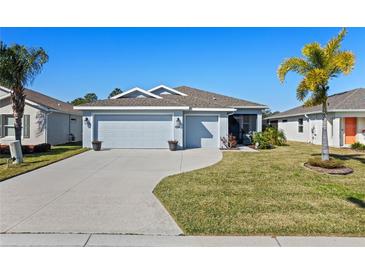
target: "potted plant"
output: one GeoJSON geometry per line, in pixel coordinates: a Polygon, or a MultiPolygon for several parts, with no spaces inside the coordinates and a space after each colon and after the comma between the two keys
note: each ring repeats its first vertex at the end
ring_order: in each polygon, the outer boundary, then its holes
{"type": "Polygon", "coordinates": [[[177,140],[169,140],[168,142],[170,151],[175,151],[177,150],[177,146],[178,142],[177,140]]]}
{"type": "Polygon", "coordinates": [[[101,150],[101,146],[102,142],[97,140],[93,141],[92,142],[92,146],[94,151],[99,151],[101,150]]]}

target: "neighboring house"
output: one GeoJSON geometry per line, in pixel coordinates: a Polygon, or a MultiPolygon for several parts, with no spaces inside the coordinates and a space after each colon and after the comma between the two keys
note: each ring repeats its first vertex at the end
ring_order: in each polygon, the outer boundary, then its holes
{"type": "MultiPolygon", "coordinates": [[[[337,94],[328,97],[328,133],[329,145],[335,147],[347,147],[356,142],[360,142],[365,144],[365,88],[360,88],[337,94]]],[[[270,123],[284,132],[288,140],[306,142],[316,144],[321,144],[322,132],[322,122],[321,105],[311,107],[306,107],[300,106],[266,118],[270,123]]]]}
{"type": "Polygon", "coordinates": [[[239,142],[244,142],[244,135],[252,131],[261,131],[262,125],[262,110],[268,107],[263,105],[185,86],[174,88],[161,85],[148,90],[137,88],[131,89],[109,99],[94,102],[75,107],[83,112],[83,147],[91,147],[92,140],[101,140],[103,148],[168,148],[167,140],[177,140],[180,149],[201,147],[216,148],[221,147],[221,137],[227,137],[229,133],[236,135],[239,142]]]}
{"type": "MultiPolygon", "coordinates": [[[[32,90],[25,89],[26,101],[23,118],[22,139],[22,144],[27,145],[34,145],[42,143],[48,143],[52,145],[61,144],[71,141],[81,141],[82,133],[82,114],[78,111],[74,110],[72,105],[53,98],[32,90]]],[[[14,121],[10,95],[11,91],[8,89],[0,86],[0,144],[6,144],[10,141],[15,140],[14,121]]]]}

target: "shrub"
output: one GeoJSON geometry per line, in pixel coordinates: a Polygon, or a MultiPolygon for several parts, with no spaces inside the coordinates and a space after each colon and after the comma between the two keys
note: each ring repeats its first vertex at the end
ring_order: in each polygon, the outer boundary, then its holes
{"type": "Polygon", "coordinates": [[[43,143],[41,144],[35,145],[33,149],[33,153],[47,152],[51,149],[51,145],[47,143],[43,143]]]}
{"type": "Polygon", "coordinates": [[[271,143],[270,142],[269,138],[262,132],[257,132],[253,134],[253,141],[257,148],[260,149],[271,149],[273,147],[271,143]]]}
{"type": "Polygon", "coordinates": [[[308,164],[312,166],[324,168],[331,169],[339,168],[343,168],[345,167],[343,161],[336,159],[331,158],[328,160],[324,161],[319,157],[314,157],[316,158],[311,158],[308,160],[308,164]]]}
{"type": "Polygon", "coordinates": [[[282,146],[283,145],[286,143],[286,138],[284,132],[273,127],[267,127],[264,132],[264,134],[272,145],[282,146]]]}
{"type": "Polygon", "coordinates": [[[230,135],[229,133],[228,138],[223,137],[222,136],[221,141],[225,149],[233,149],[237,148],[237,141],[235,136],[231,134],[230,135]]]}
{"type": "Polygon", "coordinates": [[[351,148],[357,150],[365,150],[365,144],[363,144],[359,142],[355,142],[355,143],[351,145],[351,148]]]}
{"type": "Polygon", "coordinates": [[[260,133],[255,133],[253,136],[253,140],[254,144],[257,144],[257,148],[262,149],[269,149],[273,147],[274,146],[281,146],[285,144],[286,142],[286,138],[284,132],[277,129],[273,127],[267,127],[264,132],[260,133]]]}

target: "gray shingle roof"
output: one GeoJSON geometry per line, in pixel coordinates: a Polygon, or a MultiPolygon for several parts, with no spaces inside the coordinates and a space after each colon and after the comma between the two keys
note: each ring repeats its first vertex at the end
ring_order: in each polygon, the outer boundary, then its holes
{"type": "Polygon", "coordinates": [[[264,106],[264,105],[237,98],[227,96],[216,93],[203,90],[189,87],[187,86],[176,87],[175,89],[184,93],[191,96],[197,97],[201,99],[203,99],[207,101],[213,101],[213,102],[222,106],[231,107],[245,106],[246,107],[256,107],[254,106],[260,107],[264,106]]]}
{"type": "Polygon", "coordinates": [[[26,88],[24,92],[25,94],[27,99],[31,101],[46,107],[52,109],[70,114],[81,115],[81,112],[78,111],[73,109],[73,105],[70,104],[59,100],[49,96],[43,94],[33,90],[27,89],[26,88]]]}
{"type": "Polygon", "coordinates": [[[93,102],[87,103],[80,105],[81,106],[186,106],[182,104],[174,101],[174,100],[163,99],[153,98],[125,98],[121,97],[123,98],[112,99],[98,100],[93,102]]]}
{"type": "MultiPolygon", "coordinates": [[[[350,110],[365,110],[365,88],[360,88],[352,90],[332,95],[328,97],[328,111],[333,112],[333,111],[350,110]]],[[[274,115],[266,118],[267,119],[285,118],[286,117],[301,115],[311,113],[321,113],[322,109],[321,105],[310,107],[305,107],[302,105],[274,115]]]]}
{"type": "MultiPolygon", "coordinates": [[[[81,115],[83,114],[80,111],[74,110],[73,105],[59,100],[57,99],[33,90],[25,88],[24,91],[27,100],[28,100],[44,107],[45,108],[49,109],[51,111],[58,111],[63,112],[68,114],[81,115]]],[[[9,94],[10,93],[9,89],[1,87],[0,86],[0,90],[5,92],[9,94]]]]}
{"type": "Polygon", "coordinates": [[[100,100],[93,102],[80,105],[81,107],[88,106],[179,106],[201,108],[212,108],[243,107],[264,107],[264,105],[255,103],[248,101],[231,97],[226,96],[206,91],[185,86],[180,87],[174,88],[179,91],[189,96],[173,95],[160,95],[164,99],[152,98],[124,98],[100,100]]]}

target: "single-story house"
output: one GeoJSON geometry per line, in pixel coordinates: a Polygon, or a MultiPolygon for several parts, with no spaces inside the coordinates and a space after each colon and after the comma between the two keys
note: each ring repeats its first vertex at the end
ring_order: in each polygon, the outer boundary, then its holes
{"type": "MultiPolygon", "coordinates": [[[[356,89],[332,95],[328,97],[328,133],[329,145],[335,147],[347,147],[356,142],[365,143],[365,88],[356,89]]],[[[308,107],[300,106],[277,114],[266,118],[270,124],[276,127],[284,132],[288,140],[306,142],[316,144],[321,144],[322,132],[322,108],[319,104],[318,106],[308,107]]]]}
{"type": "Polygon", "coordinates": [[[244,136],[251,131],[261,131],[262,125],[262,110],[268,107],[264,105],[185,86],[173,88],[163,85],[147,90],[137,87],[124,92],[109,99],[96,101],[78,106],[74,108],[83,112],[83,147],[91,147],[93,140],[103,141],[102,147],[107,148],[168,148],[168,140],[178,140],[178,148],[195,148],[199,147],[218,148],[222,146],[221,137],[227,137],[230,132],[236,136],[239,142],[244,142],[244,136]]]}
{"type": "MultiPolygon", "coordinates": [[[[25,89],[26,100],[23,119],[22,138],[22,144],[27,145],[35,145],[43,143],[48,143],[52,145],[62,144],[72,141],[81,141],[82,133],[82,116],[81,112],[74,110],[72,105],[40,93],[29,89],[25,89]]],[[[0,144],[6,144],[15,139],[14,121],[10,95],[12,90],[0,86],[0,144]]]]}

